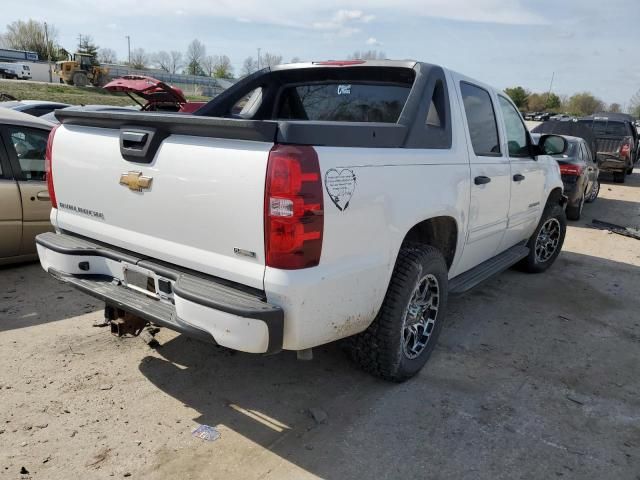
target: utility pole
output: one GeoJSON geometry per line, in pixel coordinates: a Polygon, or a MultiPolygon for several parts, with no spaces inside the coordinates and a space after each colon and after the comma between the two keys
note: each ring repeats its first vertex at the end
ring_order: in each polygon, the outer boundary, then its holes
{"type": "Polygon", "coordinates": [[[549,102],[553,84],[554,80],[555,72],[552,72],[552,75],[550,84],[546,100],[545,105],[546,106],[548,106],[549,102]]]}
{"type": "Polygon", "coordinates": [[[258,56],[257,60],[258,66],[258,70],[260,70],[261,66],[261,58],[260,56],[261,48],[257,48],[258,56]]]}
{"type": "Polygon", "coordinates": [[[47,24],[48,23],[44,22],[45,40],[47,51],[48,70],[49,78],[49,83],[53,83],[52,82],[51,59],[51,54],[49,42],[48,37],[48,29],[47,24]]]}
{"type": "Polygon", "coordinates": [[[131,55],[130,40],[130,36],[128,35],[124,36],[126,37],[128,45],[128,65],[131,66],[131,55]]]}

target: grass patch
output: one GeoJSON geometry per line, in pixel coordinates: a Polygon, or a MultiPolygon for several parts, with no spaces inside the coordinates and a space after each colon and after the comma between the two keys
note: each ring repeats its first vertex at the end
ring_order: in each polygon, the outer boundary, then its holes
{"type": "MultiPolygon", "coordinates": [[[[19,100],[38,100],[53,101],[77,105],[88,105],[95,104],[104,105],[125,106],[136,105],[126,94],[109,92],[101,88],[93,87],[79,87],[60,84],[51,84],[36,82],[31,82],[16,80],[0,80],[0,93],[5,93],[11,95],[19,100]]],[[[193,101],[207,101],[211,98],[196,96],[187,96],[187,99],[193,101]]]]}

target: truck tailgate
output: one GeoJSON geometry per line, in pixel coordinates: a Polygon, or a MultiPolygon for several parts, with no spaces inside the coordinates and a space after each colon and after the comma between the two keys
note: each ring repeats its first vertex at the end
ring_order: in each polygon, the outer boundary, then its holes
{"type": "Polygon", "coordinates": [[[53,181],[58,204],[56,221],[58,228],[151,257],[257,288],[263,289],[264,260],[263,206],[266,169],[269,152],[273,144],[268,142],[170,133],[163,141],[149,164],[125,160],[120,152],[120,128],[104,128],[74,124],[62,124],[54,136],[52,160],[53,181]],[[144,187],[139,191],[133,189],[139,185],[144,187]]]}

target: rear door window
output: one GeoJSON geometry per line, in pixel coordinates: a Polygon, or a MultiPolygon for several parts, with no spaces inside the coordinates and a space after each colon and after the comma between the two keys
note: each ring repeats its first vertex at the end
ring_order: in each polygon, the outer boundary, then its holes
{"type": "Polygon", "coordinates": [[[45,177],[45,169],[44,162],[48,133],[47,131],[33,128],[9,126],[7,130],[9,141],[9,153],[16,158],[19,169],[19,175],[21,180],[34,181],[44,181],[45,177]]]}
{"type": "Polygon", "coordinates": [[[282,119],[320,121],[372,122],[396,123],[404,106],[410,91],[410,86],[385,84],[349,83],[324,83],[316,84],[299,85],[287,87],[282,91],[277,118],[282,119]]]}
{"type": "Polygon", "coordinates": [[[488,91],[480,87],[465,82],[461,82],[460,87],[472,144],[474,151],[477,156],[501,156],[501,151],[499,141],[496,118],[492,101],[488,91]]]}

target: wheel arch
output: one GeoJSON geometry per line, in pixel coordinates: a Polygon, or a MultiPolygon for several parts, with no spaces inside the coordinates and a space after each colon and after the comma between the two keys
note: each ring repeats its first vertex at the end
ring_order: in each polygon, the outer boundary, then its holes
{"type": "Polygon", "coordinates": [[[547,199],[546,205],[558,204],[564,207],[566,204],[568,199],[563,193],[562,188],[558,187],[552,189],[547,199]]]}
{"type": "Polygon", "coordinates": [[[459,229],[455,218],[444,215],[429,218],[418,223],[409,229],[403,240],[402,245],[409,243],[420,243],[432,246],[438,249],[444,256],[448,269],[450,269],[453,263],[457,249],[458,235],[459,229]]]}

